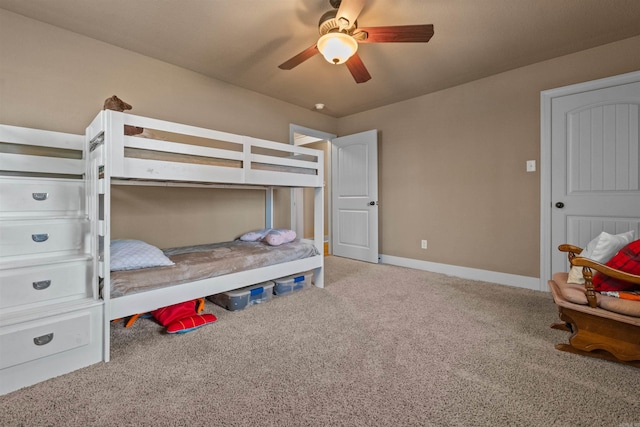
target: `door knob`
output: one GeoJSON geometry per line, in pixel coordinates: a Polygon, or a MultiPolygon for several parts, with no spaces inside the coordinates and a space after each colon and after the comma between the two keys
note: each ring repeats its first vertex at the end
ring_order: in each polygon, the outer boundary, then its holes
{"type": "Polygon", "coordinates": [[[564,203],[562,202],[558,202],[554,205],[558,208],[562,208],[564,207],[564,203]]]}

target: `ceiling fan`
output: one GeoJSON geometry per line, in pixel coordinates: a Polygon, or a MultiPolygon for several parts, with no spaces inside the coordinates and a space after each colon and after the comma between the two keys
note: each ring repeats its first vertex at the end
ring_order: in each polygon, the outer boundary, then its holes
{"type": "Polygon", "coordinates": [[[292,69],[318,53],[322,54],[328,62],[335,64],[345,64],[357,83],[362,83],[370,80],[371,76],[357,53],[358,43],[418,42],[428,42],[434,34],[433,24],[373,27],[358,28],[356,19],[364,7],[366,0],[328,0],[334,9],[323,14],[319,22],[319,30],[320,36],[317,43],[294,56],[280,65],[279,68],[286,70],[292,69]]]}

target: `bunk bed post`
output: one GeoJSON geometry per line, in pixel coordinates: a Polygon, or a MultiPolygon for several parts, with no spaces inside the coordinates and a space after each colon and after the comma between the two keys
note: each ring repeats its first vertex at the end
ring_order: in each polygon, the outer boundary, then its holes
{"type": "MultiPolygon", "coordinates": [[[[111,261],[110,244],[111,240],[110,227],[111,221],[106,219],[111,216],[111,178],[113,171],[113,161],[115,147],[108,145],[115,143],[114,139],[119,139],[119,148],[124,153],[123,136],[124,130],[124,124],[122,120],[116,121],[105,120],[103,130],[105,134],[105,140],[100,152],[102,153],[98,160],[98,166],[102,166],[103,170],[103,176],[96,181],[100,190],[98,196],[102,194],[102,201],[99,212],[102,219],[99,223],[101,224],[99,231],[102,238],[102,272],[103,283],[110,283],[110,265],[111,261]],[[116,132],[115,129],[119,129],[120,138],[114,138],[116,132]],[[112,138],[107,138],[108,135],[112,135],[112,138]]],[[[105,360],[107,363],[110,359],[110,326],[112,318],[111,311],[111,286],[104,286],[103,290],[103,294],[105,318],[105,349],[105,360]]],[[[117,164],[124,170],[122,162],[117,164]]],[[[123,153],[120,159],[125,158],[123,153]]]]}
{"type": "Polygon", "coordinates": [[[273,228],[273,196],[274,192],[273,187],[266,188],[265,203],[265,228],[273,228]]]}
{"type": "Polygon", "coordinates": [[[121,112],[110,110],[103,110],[100,115],[103,117],[103,130],[109,129],[104,134],[105,139],[104,143],[106,150],[105,155],[109,160],[104,162],[109,164],[111,172],[113,176],[124,176],[124,127],[126,114],[121,112]]]}
{"type": "Polygon", "coordinates": [[[90,199],[90,209],[89,214],[91,225],[92,251],[93,261],[93,284],[101,293],[104,306],[103,315],[103,360],[107,363],[110,359],[110,289],[108,285],[100,289],[100,279],[103,284],[109,283],[110,277],[109,267],[110,263],[110,254],[109,250],[110,238],[110,221],[106,219],[110,212],[110,164],[106,159],[110,155],[108,141],[111,141],[108,131],[110,120],[108,120],[109,112],[105,110],[99,114],[87,128],[85,138],[90,149],[88,171],[88,194],[90,199]]]}
{"type": "Polygon", "coordinates": [[[319,167],[317,171],[318,186],[314,187],[314,244],[320,255],[320,266],[315,269],[314,276],[315,286],[319,288],[324,288],[324,239],[325,235],[324,226],[324,187],[325,183],[324,178],[325,166],[324,151],[319,151],[317,160],[319,167]]]}
{"type": "Polygon", "coordinates": [[[314,197],[314,245],[322,256],[321,266],[316,268],[314,275],[315,286],[319,288],[324,288],[324,186],[320,187],[316,187],[314,197]]]}
{"type": "MultiPolygon", "coordinates": [[[[99,128],[100,121],[96,119],[85,129],[85,142],[84,146],[85,166],[84,176],[85,186],[85,195],[86,211],[90,226],[88,247],[91,255],[91,285],[94,297],[100,300],[100,287],[99,230],[99,189],[98,184],[99,176],[97,160],[98,152],[93,144],[96,133],[99,128]]],[[[108,350],[109,330],[104,330],[104,325],[108,320],[103,303],[102,318],[100,327],[103,331],[101,347],[102,347],[102,361],[108,361],[108,352],[105,348],[105,345],[108,350]]]]}
{"type": "MultiPolygon", "coordinates": [[[[92,174],[92,157],[90,147],[91,145],[87,130],[85,130],[83,150],[82,151],[84,167],[83,177],[84,187],[84,201],[85,213],[89,222],[89,232],[85,237],[85,246],[88,250],[91,257],[91,287],[93,294],[95,300],[100,299],[97,275],[97,263],[94,234],[95,228],[95,214],[97,211],[96,199],[93,186],[94,178],[92,174]]],[[[104,314],[104,310],[101,312],[104,314]]]]}

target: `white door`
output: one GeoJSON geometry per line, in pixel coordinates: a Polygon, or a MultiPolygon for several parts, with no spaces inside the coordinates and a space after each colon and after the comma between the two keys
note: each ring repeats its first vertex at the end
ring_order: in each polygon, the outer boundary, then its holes
{"type": "Polygon", "coordinates": [[[568,271],[567,255],[557,250],[559,244],[568,243],[583,247],[601,231],[616,234],[634,229],[637,237],[640,225],[639,135],[640,131],[640,81],[629,83],[557,97],[551,101],[551,272],[568,271]]]}
{"type": "Polygon", "coordinates": [[[374,263],[378,263],[378,208],[377,133],[376,129],[365,132],[338,138],[332,139],[332,214],[333,220],[332,241],[333,255],[340,256],[374,263]]]}

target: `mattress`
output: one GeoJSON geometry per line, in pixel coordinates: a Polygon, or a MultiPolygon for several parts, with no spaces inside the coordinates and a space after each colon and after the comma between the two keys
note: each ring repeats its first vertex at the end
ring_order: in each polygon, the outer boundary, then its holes
{"type": "Polygon", "coordinates": [[[273,265],[315,256],[320,254],[313,244],[299,240],[277,246],[271,246],[263,242],[246,242],[236,241],[166,249],[162,251],[176,264],[172,266],[149,268],[135,270],[111,272],[111,298],[117,298],[130,294],[220,276],[237,272],[273,265]]]}

